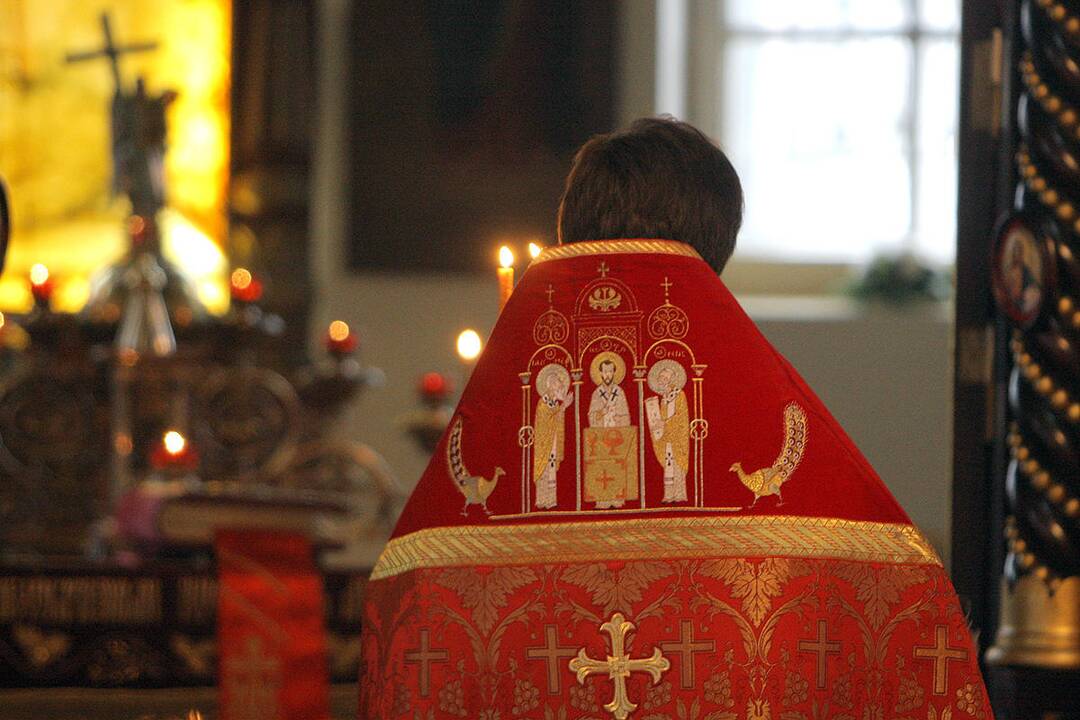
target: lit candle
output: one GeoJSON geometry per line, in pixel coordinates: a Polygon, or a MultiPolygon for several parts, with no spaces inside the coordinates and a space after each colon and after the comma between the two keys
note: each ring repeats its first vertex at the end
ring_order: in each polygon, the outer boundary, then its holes
{"type": "Polygon", "coordinates": [[[48,307],[54,288],[54,283],[50,276],[50,272],[46,266],[40,263],[35,265],[31,268],[30,275],[30,279],[31,291],[37,306],[48,307]]]}
{"type": "Polygon", "coordinates": [[[513,253],[508,246],[502,246],[499,250],[499,261],[500,267],[498,268],[499,294],[499,306],[500,310],[505,306],[512,292],[514,283],[514,268],[513,270],[514,257],[513,253]]]}
{"type": "Polygon", "coordinates": [[[539,244],[534,242],[530,242],[528,246],[529,254],[532,259],[536,259],[541,253],[543,249],[543,246],[539,244]]]}
{"type": "Polygon", "coordinates": [[[457,339],[457,352],[463,361],[470,363],[478,357],[482,349],[482,342],[480,336],[475,330],[469,329],[465,329],[459,335],[457,339]]]}
{"type": "Polygon", "coordinates": [[[348,324],[340,320],[336,320],[330,323],[327,333],[326,340],[326,346],[329,351],[337,355],[344,355],[352,352],[356,350],[358,343],[358,339],[355,333],[352,332],[348,324]]]}
{"type": "Polygon", "coordinates": [[[248,269],[240,267],[234,270],[230,277],[230,293],[233,300],[243,303],[253,303],[258,301],[263,293],[263,285],[248,269]]]}
{"type": "Polygon", "coordinates": [[[174,429],[166,431],[163,435],[160,442],[153,450],[151,454],[151,466],[156,469],[193,470],[198,466],[198,455],[182,433],[174,429]]]}

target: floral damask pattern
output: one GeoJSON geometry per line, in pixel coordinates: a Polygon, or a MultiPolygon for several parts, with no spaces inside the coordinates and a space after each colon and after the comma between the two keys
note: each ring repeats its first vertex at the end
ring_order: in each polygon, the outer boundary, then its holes
{"type": "MultiPolygon", "coordinates": [[[[637,626],[625,650],[629,658],[645,658],[661,646],[670,667],[657,683],[636,672],[625,681],[630,702],[637,704],[627,720],[876,720],[900,716],[912,720],[990,716],[974,657],[946,663],[947,696],[933,695],[936,662],[914,650],[931,642],[937,627],[945,627],[950,647],[970,646],[963,616],[941,567],[808,559],[744,558],[719,560],[647,561],[413,571],[410,585],[396,587],[395,606],[368,609],[374,622],[365,627],[365,662],[384,668],[382,685],[365,689],[365,718],[402,718],[400,682],[414,684],[422,671],[429,674],[431,697],[414,695],[406,720],[419,710],[421,718],[487,717],[502,720],[611,720],[612,680],[602,672],[578,680],[567,665],[581,649],[591,658],[603,658],[610,648],[599,626],[619,612],[637,626]],[[391,631],[384,623],[396,618],[400,623],[391,631]],[[420,628],[426,628],[427,646],[420,642],[420,628]]],[[[375,583],[370,599],[377,607],[381,599],[375,583]]]]}

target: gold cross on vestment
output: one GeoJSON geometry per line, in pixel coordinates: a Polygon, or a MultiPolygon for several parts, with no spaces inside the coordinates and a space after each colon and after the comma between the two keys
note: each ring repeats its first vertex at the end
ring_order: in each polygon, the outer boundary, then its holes
{"type": "Polygon", "coordinates": [[[424,628],[420,630],[420,647],[405,653],[405,664],[420,664],[419,677],[420,697],[427,697],[430,692],[430,663],[435,662],[448,662],[449,654],[446,649],[430,649],[429,629],[424,628]]]}
{"type": "Polygon", "coordinates": [[[603,707],[618,720],[625,720],[638,705],[629,701],[627,694],[626,679],[634,672],[648,672],[654,685],[660,681],[662,674],[670,668],[670,663],[662,654],[659,648],[654,648],[651,656],[647,658],[631,658],[626,650],[627,637],[635,628],[634,624],[626,620],[621,613],[616,612],[609,621],[602,624],[600,630],[610,635],[612,651],[604,661],[589,659],[584,648],[579,649],[577,656],[569,662],[569,669],[576,674],[579,684],[584,684],[585,679],[591,674],[607,674],[614,684],[614,698],[603,707]]]}
{"type": "Polygon", "coordinates": [[[666,275],[661,285],[664,289],[665,297],[665,304],[669,299],[669,291],[673,284],[666,275]]]}
{"type": "Polygon", "coordinates": [[[693,621],[684,618],[681,622],[681,634],[679,640],[661,642],[659,647],[666,652],[678,654],[680,658],[680,676],[681,688],[690,689],[694,687],[694,654],[701,652],[715,652],[715,642],[711,640],[699,642],[694,641],[693,621]]]}
{"type": "Polygon", "coordinates": [[[600,274],[602,278],[606,278],[606,274],[611,269],[607,266],[606,262],[602,261],[598,266],[597,270],[600,274]]]}
{"type": "Polygon", "coordinates": [[[552,303],[552,297],[555,291],[553,287],[550,283],[547,288],[546,293],[548,300],[550,306],[552,303]]]}
{"type": "Polygon", "coordinates": [[[547,664],[548,688],[549,694],[556,695],[561,692],[561,686],[559,668],[560,660],[565,657],[572,657],[576,654],[573,648],[558,645],[557,630],[555,625],[545,625],[545,646],[537,647],[531,647],[526,650],[526,658],[533,660],[545,660],[547,664]]]}
{"type": "Polygon", "coordinates": [[[932,659],[934,663],[934,695],[946,695],[947,685],[947,669],[949,660],[959,660],[966,661],[969,653],[964,649],[951,648],[948,646],[947,629],[946,625],[938,625],[935,629],[935,644],[931,646],[916,646],[914,650],[914,657],[921,659],[932,659]]]}
{"type": "Polygon", "coordinates": [[[839,655],[841,651],[841,643],[837,641],[827,641],[827,622],[823,619],[818,619],[818,632],[816,641],[812,640],[799,640],[798,645],[799,652],[807,652],[816,653],[817,671],[817,688],[822,689],[826,688],[827,655],[839,655]]]}

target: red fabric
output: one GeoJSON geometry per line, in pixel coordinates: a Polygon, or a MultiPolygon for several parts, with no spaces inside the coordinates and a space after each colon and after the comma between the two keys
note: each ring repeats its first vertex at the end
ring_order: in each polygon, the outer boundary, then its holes
{"type": "MultiPolygon", "coordinates": [[[[754,498],[727,469],[735,460],[756,468],[772,463],[783,440],[783,408],[794,400],[807,409],[812,440],[798,469],[798,479],[784,485],[782,506],[777,506],[776,497],[765,498],[744,513],[767,515],[803,515],[892,522],[910,522],[863,455],[790,364],[767,341],[710,267],[699,259],[668,254],[593,255],[548,261],[527,269],[501,315],[463,393],[454,417],[463,418],[463,441],[470,471],[490,477],[494,466],[510,472],[486,503],[493,513],[514,513],[520,509],[520,494],[513,473],[520,464],[517,454],[521,409],[519,376],[538,346],[533,337],[534,321],[548,308],[547,289],[552,286],[552,307],[572,320],[580,290],[600,275],[597,269],[602,261],[608,266],[607,276],[629,285],[645,317],[664,302],[663,281],[668,277],[670,302],[689,314],[689,331],[683,340],[708,366],[704,375],[704,415],[710,422],[709,434],[703,445],[707,504],[713,506],[749,506],[754,498]]],[[[427,527],[471,524],[484,521],[481,508],[473,504],[465,517],[455,501],[433,502],[453,492],[447,478],[445,435],[394,530],[394,538],[427,527]]],[[[662,472],[657,463],[646,465],[646,497],[662,497],[662,472]]],[[[572,509],[571,494],[562,492],[564,484],[573,485],[573,473],[560,470],[560,509],[572,509]]],[[[550,522],[540,513],[522,522],[550,522]]],[[[652,341],[646,329],[641,330],[643,346],[652,341]]],[[[631,420],[638,423],[637,410],[631,402],[631,420]]],[[[563,463],[573,464],[572,452],[563,463]]],[[[591,386],[586,376],[585,395],[591,386]]]]}
{"type": "Polygon", "coordinates": [[[565,523],[584,523],[570,541],[588,549],[597,532],[621,542],[620,522],[642,518],[763,518],[819,518],[888,523],[911,532],[909,519],[850,439],[789,363],[768,343],[711,269],[676,243],[652,244],[659,252],[602,253],[544,259],[527,270],[502,313],[433,459],[418,484],[368,587],[362,644],[361,718],[589,720],[625,716],[633,720],[754,720],[984,718],[991,716],[973,645],[949,579],[933,555],[868,561],[834,548],[817,554],[780,544],[767,555],[703,547],[664,553],[664,536],[634,540],[656,555],[591,557],[587,563],[527,551],[492,564],[471,565],[450,545],[441,561],[439,528],[467,527],[477,543],[515,526],[546,524],[566,541],[565,523]],[[631,671],[621,712],[614,705],[615,682],[604,673],[575,678],[586,658],[602,661],[615,649],[602,626],[620,618],[637,626],[627,637],[627,656],[642,660],[658,649],[669,665],[654,679],[647,672],[631,671]],[[599,385],[589,377],[593,359],[603,347],[625,355],[627,416],[602,430],[587,414],[599,385]],[[664,418],[688,405],[697,438],[690,441],[687,501],[668,494],[673,486],[663,458],[686,452],[676,435],[654,435],[648,405],[664,418]],[[540,495],[535,459],[545,401],[567,413],[552,441],[556,498],[552,508],[540,495]],[[685,406],[632,377],[650,376],[670,359],[686,373],[685,406]],[[581,378],[573,394],[539,398],[539,375],[552,362],[581,378]],[[755,492],[747,476],[775,477],[793,437],[800,450],[779,487],[755,492]],[[638,488],[621,479],[614,513],[600,501],[609,472],[637,477],[638,488]],[[422,563],[407,565],[415,548],[422,563]],[[804,417],[794,430],[784,421],[804,417]]]}
{"type": "Polygon", "coordinates": [[[606,676],[590,676],[580,685],[567,665],[582,646],[591,658],[603,659],[611,649],[599,624],[619,610],[637,625],[628,645],[631,658],[646,657],[659,646],[671,665],[655,686],[645,673],[633,673],[627,682],[629,698],[638,705],[630,720],[685,718],[717,720],[911,719],[992,717],[967,627],[949,582],[940,568],[832,561],[774,559],[607,563],[583,566],[555,565],[424,570],[370,583],[364,626],[361,720],[404,718],[571,718],[611,718],[602,706],[612,699],[612,683],[606,676]],[[818,684],[819,623],[826,623],[821,651],[825,684],[818,684]],[[684,666],[688,656],[675,646],[692,639],[693,673],[684,666]],[[555,659],[555,685],[549,684],[548,648],[555,659]],[[941,632],[943,659],[935,661],[941,632]],[[427,695],[422,692],[422,673],[427,673],[427,695]],[[939,664],[945,685],[937,685],[939,664]],[[683,623],[693,628],[684,639],[683,623]]]}
{"type": "Polygon", "coordinates": [[[215,545],[219,576],[219,689],[222,720],[243,720],[256,717],[267,720],[325,720],[329,717],[326,642],[323,625],[324,605],[321,575],[315,567],[310,542],[301,535],[254,531],[222,531],[217,534],[215,545]]]}

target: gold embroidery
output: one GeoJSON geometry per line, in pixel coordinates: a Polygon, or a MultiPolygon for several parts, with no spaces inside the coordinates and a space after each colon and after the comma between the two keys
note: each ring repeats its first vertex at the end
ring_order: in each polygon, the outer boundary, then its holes
{"type": "Polygon", "coordinates": [[[603,707],[618,720],[625,720],[638,705],[629,701],[626,690],[626,680],[633,672],[645,672],[649,674],[654,685],[660,681],[662,674],[670,668],[670,663],[662,654],[659,648],[654,648],[651,656],[647,658],[631,658],[625,648],[627,636],[635,629],[633,623],[626,621],[622,613],[615,613],[611,620],[602,624],[600,630],[607,633],[610,637],[612,651],[605,660],[599,661],[589,658],[584,647],[580,649],[577,656],[569,662],[569,669],[576,674],[579,684],[584,684],[585,679],[591,674],[607,674],[614,686],[614,698],[603,707]]]}
{"type": "Polygon", "coordinates": [[[558,645],[557,630],[555,625],[547,624],[545,628],[545,645],[526,648],[526,658],[530,660],[542,660],[546,662],[548,689],[549,694],[556,695],[561,694],[561,676],[559,669],[562,658],[575,656],[576,652],[572,648],[558,645]]]}
{"type": "Polygon", "coordinates": [[[538,257],[530,262],[530,267],[545,262],[558,259],[597,255],[626,254],[666,254],[701,259],[695,248],[681,242],[666,240],[601,240],[570,243],[545,248],[538,257]]]}
{"type": "Polygon", "coordinates": [[[595,288],[589,296],[588,302],[590,307],[601,312],[607,312],[618,308],[622,302],[622,295],[613,287],[605,285],[595,288]]]}
{"type": "Polygon", "coordinates": [[[798,650],[802,653],[812,653],[816,655],[816,685],[819,690],[825,689],[827,676],[827,655],[841,655],[841,643],[837,641],[829,641],[827,632],[828,626],[826,619],[819,619],[817,625],[817,639],[803,639],[798,641],[798,650]]]}
{"type": "Polygon", "coordinates": [[[423,627],[420,631],[420,647],[405,652],[404,659],[406,664],[419,664],[419,693],[421,697],[428,697],[430,692],[430,666],[432,662],[444,663],[449,661],[449,652],[445,649],[431,649],[430,644],[430,630],[423,627]]]}
{"type": "Polygon", "coordinates": [[[602,614],[607,615],[615,611],[631,612],[633,605],[642,599],[643,591],[657,580],[672,575],[675,569],[669,564],[661,562],[641,562],[628,564],[620,569],[610,569],[606,564],[598,563],[568,567],[562,574],[562,581],[582,586],[591,594],[594,605],[603,606],[602,614]]]}
{"type": "Polygon", "coordinates": [[[764,617],[770,610],[773,598],[778,597],[782,594],[784,585],[790,577],[793,570],[798,571],[802,568],[792,568],[790,561],[784,558],[768,558],[756,564],[740,558],[713,561],[705,563],[701,570],[702,574],[721,580],[731,589],[733,597],[743,599],[742,610],[747,613],[755,626],[759,625],[764,617]]]}
{"type": "Polygon", "coordinates": [[[694,641],[694,626],[692,620],[682,619],[680,623],[680,636],[678,640],[665,641],[660,643],[660,647],[663,651],[680,655],[680,684],[683,689],[693,689],[695,685],[694,679],[695,671],[694,654],[699,653],[715,653],[715,640],[694,641]]]}
{"type": "Polygon", "coordinates": [[[900,601],[902,592],[912,585],[926,581],[929,577],[923,570],[907,567],[903,568],[889,567],[875,568],[865,565],[845,565],[837,568],[836,575],[851,583],[855,588],[859,601],[863,603],[865,616],[872,628],[877,631],[889,617],[892,607],[900,601]]]}
{"type": "Polygon", "coordinates": [[[779,556],[808,558],[815,557],[874,562],[941,565],[936,553],[919,531],[912,525],[793,516],[698,516],[694,517],[630,518],[618,521],[583,521],[549,524],[439,527],[422,530],[389,541],[372,574],[372,579],[391,577],[416,569],[479,565],[500,566],[551,562],[554,558],[567,563],[619,560],[651,560],[659,554],[673,558],[707,558],[779,556]]]}
{"type": "Polygon", "coordinates": [[[740,482],[755,494],[752,508],[761,497],[776,494],[779,500],[778,505],[783,505],[781,487],[791,476],[801,461],[807,440],[807,419],[805,411],[796,403],[790,403],[785,409],[784,415],[785,423],[785,438],[783,448],[772,466],[746,474],[738,461],[732,465],[729,471],[737,473],[740,482]]]}
{"type": "Polygon", "coordinates": [[[455,568],[444,570],[439,576],[438,582],[457,593],[461,597],[462,605],[473,612],[473,619],[480,632],[487,634],[499,619],[502,608],[506,607],[508,595],[517,589],[537,580],[535,572],[529,568],[505,567],[482,573],[473,568],[455,568]]]}
{"type": "Polygon", "coordinates": [[[468,515],[468,506],[472,504],[480,504],[484,512],[490,514],[486,504],[487,499],[495,489],[499,479],[506,472],[500,467],[495,467],[493,475],[490,480],[484,477],[471,475],[465,465],[462,455],[462,420],[459,416],[454,422],[447,445],[447,460],[451,478],[465,499],[462,515],[468,515]]]}
{"type": "Polygon", "coordinates": [[[948,647],[947,626],[938,624],[935,629],[935,644],[931,646],[916,646],[913,652],[915,659],[932,659],[934,666],[934,695],[946,695],[948,670],[948,660],[954,660],[967,661],[969,652],[965,649],[948,647]]]}

